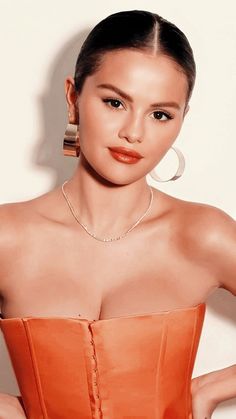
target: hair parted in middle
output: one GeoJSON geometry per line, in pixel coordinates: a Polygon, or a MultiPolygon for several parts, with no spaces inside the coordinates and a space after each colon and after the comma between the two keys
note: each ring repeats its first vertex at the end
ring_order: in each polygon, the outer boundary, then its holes
{"type": "Polygon", "coordinates": [[[153,54],[162,54],[172,59],[186,76],[188,84],[188,88],[186,100],[186,107],[191,96],[195,82],[196,74],[196,67],[192,49],[186,36],[177,26],[155,13],[141,10],[131,10],[118,12],[110,15],[101,21],[90,31],[81,48],[76,62],[75,73],[75,89],[79,94],[82,90],[83,85],[87,76],[94,74],[99,68],[101,64],[105,53],[110,51],[126,49],[138,50],[153,54]]]}

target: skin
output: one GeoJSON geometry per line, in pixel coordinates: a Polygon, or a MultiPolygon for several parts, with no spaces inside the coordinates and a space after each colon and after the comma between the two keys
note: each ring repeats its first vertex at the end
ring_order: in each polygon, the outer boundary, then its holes
{"type": "MultiPolygon", "coordinates": [[[[0,210],[2,222],[0,228],[0,289],[2,300],[3,317],[43,316],[79,316],[89,319],[101,319],[192,307],[204,301],[218,288],[222,287],[236,295],[236,222],[227,214],[214,206],[179,199],[153,188],[154,198],[151,210],[139,225],[123,239],[110,243],[100,243],[87,234],[72,216],[59,188],[29,201],[1,205],[0,210]]],[[[126,50],[106,53],[101,68],[91,76],[87,77],[81,93],[75,91],[73,77],[65,79],[65,90],[70,122],[79,124],[80,156],[76,170],[65,186],[66,192],[81,221],[99,237],[115,237],[126,231],[146,210],[151,195],[145,177],[162,159],[178,136],[189,108],[186,102],[187,82],[185,75],[172,60],[162,55],[154,55],[137,51],[126,50]],[[108,146],[124,146],[137,151],[144,156],[136,165],[126,165],[113,159],[108,150],[108,146]],[[101,83],[108,83],[119,88],[132,98],[132,103],[112,90],[96,88],[101,83]],[[172,101],[178,103],[179,109],[167,106],[151,108],[152,103],[172,101]],[[168,120],[162,113],[170,113],[173,119],[168,120]],[[112,98],[114,102],[104,103],[104,99],[112,98]]],[[[211,410],[221,401],[221,389],[211,393],[212,384],[222,378],[224,387],[229,378],[236,377],[234,365],[227,376],[220,371],[214,377],[209,374],[201,380],[201,376],[193,382],[194,408],[194,419],[210,418],[211,410]]]]}

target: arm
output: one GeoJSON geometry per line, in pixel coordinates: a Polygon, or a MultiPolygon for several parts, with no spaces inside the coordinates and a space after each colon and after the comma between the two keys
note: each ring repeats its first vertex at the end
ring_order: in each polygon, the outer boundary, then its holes
{"type": "MultiPolygon", "coordinates": [[[[204,223],[205,233],[202,233],[204,250],[208,262],[213,268],[213,273],[215,277],[221,285],[221,287],[227,290],[236,296],[236,222],[231,217],[221,210],[214,208],[210,208],[207,219],[207,223],[204,223]]],[[[193,410],[195,415],[192,419],[205,418],[210,418],[212,413],[218,404],[229,399],[236,397],[236,363],[234,365],[202,375],[193,379],[191,384],[191,388],[193,399],[193,410]]]]}
{"type": "MultiPolygon", "coordinates": [[[[16,233],[14,230],[14,225],[12,221],[14,218],[12,217],[11,210],[14,206],[13,204],[0,204],[0,217],[1,221],[0,226],[0,301],[1,307],[4,301],[3,292],[3,283],[2,278],[7,277],[6,273],[9,265],[13,246],[16,235],[16,233]]],[[[0,419],[26,419],[26,415],[24,409],[23,401],[21,396],[15,396],[10,394],[0,393],[0,419]]]]}
{"type": "Polygon", "coordinates": [[[192,397],[192,416],[188,419],[211,419],[212,415],[218,404],[229,399],[236,397],[236,364],[232,365],[223,369],[211,372],[195,378],[192,381],[191,389],[192,397]]]}
{"type": "Polygon", "coordinates": [[[24,412],[25,413],[26,413],[25,410],[24,403],[23,405],[23,400],[21,396],[16,396],[18,400],[18,401],[20,404],[24,412]]]}
{"type": "Polygon", "coordinates": [[[23,404],[21,396],[14,396],[9,394],[1,393],[0,394],[0,419],[7,419],[11,418],[18,419],[26,419],[26,415],[24,411],[23,404]]]}
{"type": "Polygon", "coordinates": [[[224,401],[236,397],[236,364],[216,371],[214,371],[197,377],[192,380],[192,385],[191,389],[193,394],[199,392],[202,394],[206,393],[210,398],[212,400],[217,404],[224,401]]]}

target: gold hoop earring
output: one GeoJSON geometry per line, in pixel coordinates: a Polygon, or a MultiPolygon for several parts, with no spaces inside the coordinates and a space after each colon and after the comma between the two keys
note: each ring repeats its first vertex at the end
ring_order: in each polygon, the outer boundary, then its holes
{"type": "Polygon", "coordinates": [[[161,179],[156,173],[154,168],[149,174],[155,181],[162,182],[167,182],[173,180],[173,181],[179,179],[177,178],[181,177],[184,171],[185,167],[185,159],[183,154],[180,150],[175,147],[170,147],[174,150],[177,155],[179,161],[179,165],[177,170],[174,176],[169,179],[163,180],[165,179],[161,179]]]}
{"type": "Polygon", "coordinates": [[[78,140],[79,138],[79,134],[78,125],[69,123],[68,122],[64,136],[63,145],[63,152],[64,156],[67,156],[78,157],[80,153],[80,148],[78,140]]]}

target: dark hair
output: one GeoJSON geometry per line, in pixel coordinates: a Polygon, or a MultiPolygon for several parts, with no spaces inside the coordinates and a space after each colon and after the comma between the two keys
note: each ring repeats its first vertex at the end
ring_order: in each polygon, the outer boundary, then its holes
{"type": "Polygon", "coordinates": [[[131,10],[115,13],[110,15],[98,23],[89,34],[83,44],[77,59],[75,71],[75,89],[79,92],[81,92],[86,77],[93,74],[99,69],[104,53],[109,51],[129,48],[132,49],[164,54],[174,60],[180,67],[186,76],[188,82],[187,103],[191,96],[195,81],[196,73],[196,67],[192,49],[185,34],[177,27],[172,23],[163,18],[157,14],[151,12],[140,10],[131,10]]]}

